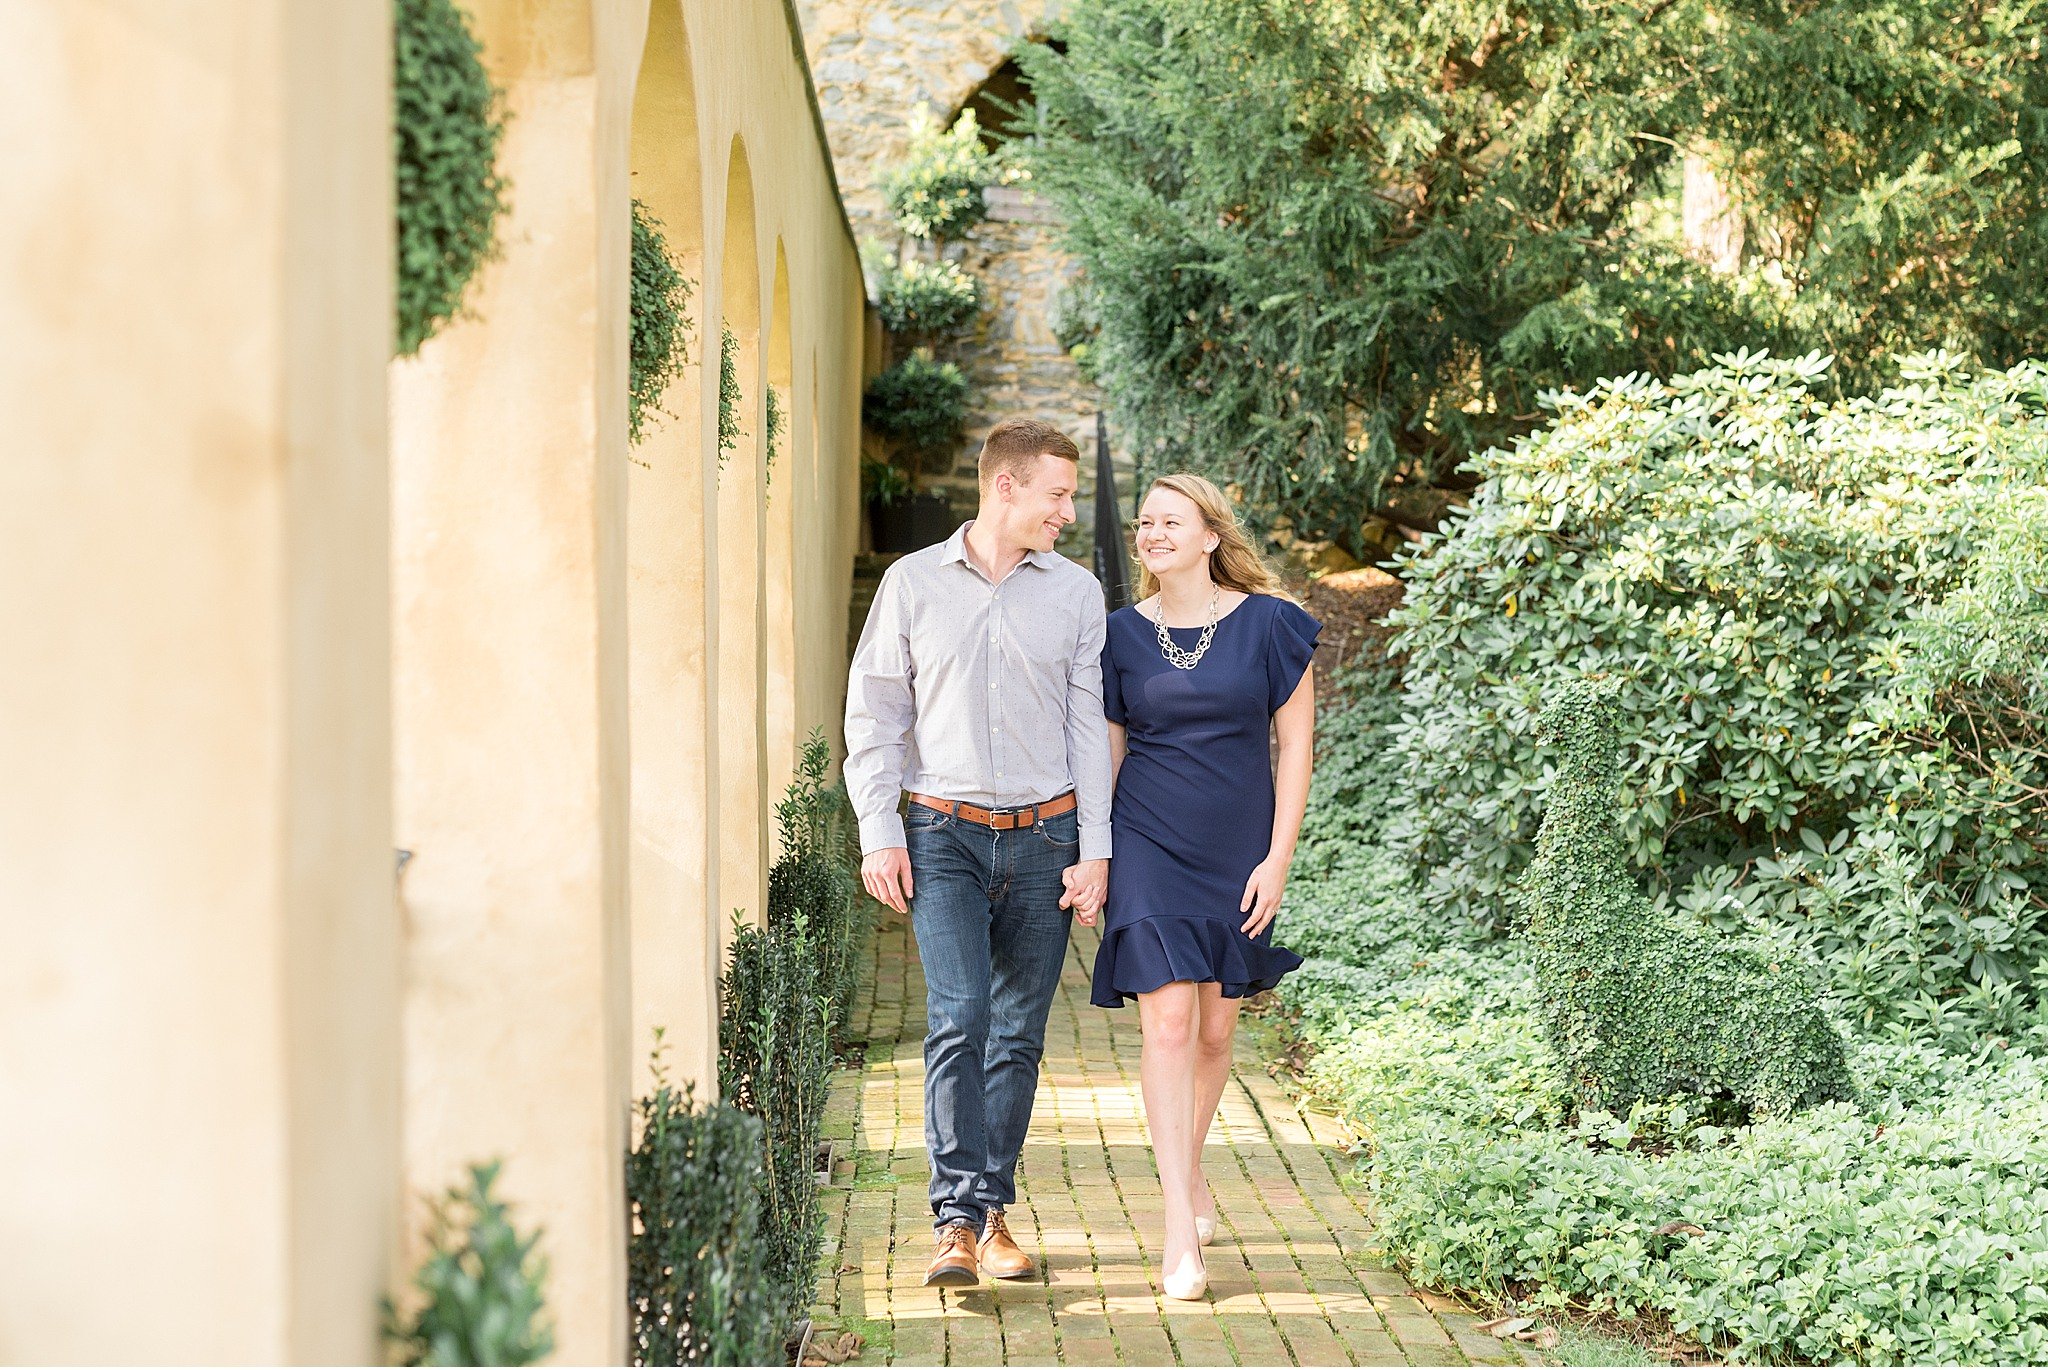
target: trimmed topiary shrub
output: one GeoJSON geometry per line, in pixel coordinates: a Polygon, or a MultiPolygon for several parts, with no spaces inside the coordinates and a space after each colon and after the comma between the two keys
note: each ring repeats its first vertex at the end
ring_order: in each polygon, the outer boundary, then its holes
{"type": "Polygon", "coordinates": [[[906,262],[883,261],[877,271],[877,310],[889,332],[927,338],[958,332],[974,324],[983,310],[982,282],[953,261],[926,262],[914,259],[906,262]]]}
{"type": "Polygon", "coordinates": [[[1813,391],[1828,363],[1739,353],[1708,370],[1666,382],[1636,375],[1553,400],[1555,426],[1474,463],[1485,483],[1403,567],[1409,580],[1393,650],[1405,656],[1402,716],[1390,732],[1400,789],[1389,837],[1422,880],[1421,908],[1500,933],[1514,877],[1530,858],[1552,758],[1531,737],[1541,699],[1584,673],[1611,677],[1623,722],[1619,839],[1657,898],[1727,931],[1748,930],[1818,955],[1860,1021],[1915,1021],[1961,1032],[2012,1028],[2035,997],[2048,947],[2048,829],[2030,817],[2028,796],[2048,788],[2048,765],[2037,750],[1975,755],[1964,718],[2003,707],[1995,675],[1933,650],[1930,626],[1996,538],[1998,510],[2048,483],[2048,372],[2037,364],[1980,374],[1942,356],[1907,362],[1900,385],[1873,398],[1824,403],[1813,391]],[[1894,704],[1903,681],[1943,707],[1910,723],[1894,704]]]}
{"type": "Polygon", "coordinates": [[[507,209],[506,184],[494,167],[504,128],[501,93],[492,83],[480,59],[480,46],[454,0],[394,0],[394,145],[396,228],[396,351],[409,356],[460,309],[466,287],[482,263],[494,255],[496,221],[507,209]]]}
{"type": "Polygon", "coordinates": [[[445,1366],[530,1365],[547,1357],[555,1348],[552,1327],[540,1321],[548,1263],[537,1252],[541,1231],[522,1236],[512,1225],[507,1207],[490,1192],[502,1167],[495,1161],[470,1167],[468,1186],[449,1189],[433,1206],[428,1238],[430,1254],[412,1280],[421,1302],[411,1317],[402,1321],[388,1301],[385,1308],[385,1334],[397,1345],[405,1365],[445,1366]]]}
{"type": "Polygon", "coordinates": [[[647,415],[660,413],[660,398],[685,365],[691,324],[687,311],[693,288],[669,254],[661,223],[636,198],[631,205],[632,250],[631,255],[628,417],[630,442],[640,441],[647,415]]]}
{"type": "Polygon", "coordinates": [[[948,130],[939,126],[926,108],[920,106],[911,121],[907,151],[882,182],[883,197],[900,230],[911,238],[945,241],[960,239],[987,216],[985,188],[1007,179],[1002,159],[984,146],[974,110],[963,111],[948,130]]]}
{"type": "Polygon", "coordinates": [[[763,1188],[763,1128],[759,1119],[723,1103],[696,1107],[691,1089],[675,1090],[661,1067],[658,1029],[654,1093],[638,1101],[639,1141],[627,1157],[626,1184],[633,1226],[628,1245],[628,1291],[633,1320],[633,1365],[767,1365],[779,1360],[782,1348],[765,1271],[766,1250],[759,1229],[763,1188]]]}
{"type": "Polygon", "coordinates": [[[873,431],[901,445],[913,457],[920,458],[943,454],[958,441],[966,420],[969,384],[957,365],[936,360],[929,349],[919,348],[869,381],[864,394],[863,422],[873,431]]]}
{"type": "Polygon", "coordinates": [[[761,1209],[772,1313],[777,1328],[789,1330],[810,1306],[824,1222],[812,1163],[820,1140],[830,1061],[831,988],[820,948],[805,914],[800,911],[760,929],[737,920],[726,973],[720,984],[720,1081],[723,1098],[763,1121],[765,1133],[761,1209]]]}
{"type": "Polygon", "coordinates": [[[1563,1068],[1564,1087],[1580,1108],[1625,1115],[1640,1102],[1662,1103],[1681,1096],[1733,1099],[1746,1114],[1779,1115],[1809,1104],[1852,1098],[1840,1041],[1799,969],[1773,963],[1762,953],[1660,914],[1638,888],[1617,832],[1618,775],[1614,711],[1597,685],[1582,681],[1564,687],[1539,724],[1563,754],[1521,892],[1550,1039],[1563,1068]]]}

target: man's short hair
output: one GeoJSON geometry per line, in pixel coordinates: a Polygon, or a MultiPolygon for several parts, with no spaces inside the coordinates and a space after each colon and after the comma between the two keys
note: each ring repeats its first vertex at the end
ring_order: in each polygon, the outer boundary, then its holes
{"type": "Polygon", "coordinates": [[[1000,423],[990,430],[982,446],[978,461],[979,485],[986,491],[998,473],[1009,472],[1018,483],[1027,483],[1035,473],[1040,455],[1047,454],[1078,463],[1080,454],[1075,444],[1054,425],[1030,419],[1011,419],[1000,423]]]}

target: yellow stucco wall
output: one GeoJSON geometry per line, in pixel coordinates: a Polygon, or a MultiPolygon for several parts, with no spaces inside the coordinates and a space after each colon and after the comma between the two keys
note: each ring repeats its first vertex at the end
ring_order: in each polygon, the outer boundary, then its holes
{"type": "Polygon", "coordinates": [[[624,1360],[622,1154],[656,1026],[666,1028],[673,1072],[715,1089],[715,959],[732,908],[759,918],[776,799],[803,733],[840,715],[865,326],[859,271],[780,0],[465,0],[512,115],[501,157],[513,207],[460,317],[413,358],[390,364],[389,10],[320,0],[31,1],[0,7],[0,127],[31,132],[0,147],[10,206],[0,220],[1,606],[17,637],[0,673],[0,1285],[0,1361],[376,1361],[377,1303],[418,1261],[424,1199],[494,1155],[521,1222],[544,1225],[559,1362],[624,1360]],[[691,362],[640,445],[625,441],[628,202],[654,206],[694,284],[691,362]],[[718,470],[715,366],[721,322],[744,336],[745,438],[718,470]],[[762,471],[763,385],[775,384],[790,420],[771,472],[762,471]]]}

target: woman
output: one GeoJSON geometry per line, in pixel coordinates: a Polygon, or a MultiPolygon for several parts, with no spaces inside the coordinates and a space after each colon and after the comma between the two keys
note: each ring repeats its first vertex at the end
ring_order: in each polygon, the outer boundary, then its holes
{"type": "Polygon", "coordinates": [[[1270,941],[1309,794],[1314,703],[1309,662],[1321,625],[1278,591],[1276,578],[1251,549],[1223,492],[1202,477],[1180,473],[1160,478],[1149,489],[1136,526],[1142,601],[1109,616],[1103,659],[1104,697],[1116,774],[1112,821],[1115,846],[1091,997],[1102,1008],[1137,999],[1143,1040],[1141,1088],[1166,1204],[1161,1284],[1169,1298],[1198,1300],[1208,1288],[1201,1248],[1214,1236],[1215,1212],[1200,1156],[1230,1068],[1234,1030],[1242,997],[1270,988],[1302,959],[1270,941]],[[1278,737],[1277,766],[1268,744],[1278,737]]]}

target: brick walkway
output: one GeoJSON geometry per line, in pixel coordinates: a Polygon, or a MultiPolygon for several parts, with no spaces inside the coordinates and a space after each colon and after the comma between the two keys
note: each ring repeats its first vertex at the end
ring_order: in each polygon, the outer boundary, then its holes
{"type": "Polygon", "coordinates": [[[1208,1249],[1211,1301],[1185,1305],[1156,1297],[1149,1246],[1161,1231],[1161,1200],[1139,1104],[1137,1011],[1104,1012],[1086,1001],[1097,935],[1079,927],[1052,1012],[1037,1104],[1023,1159],[1013,1233],[1043,1264],[1040,1278],[945,1292],[921,1284],[931,1242],[922,1118],[923,982],[906,921],[886,910],[853,1028],[868,1041],[865,1066],[836,1076],[825,1130],[835,1145],[834,1184],[827,1196],[828,1238],[814,1320],[821,1343],[835,1330],[859,1332],[868,1344],[856,1364],[959,1365],[1358,1365],[1519,1363],[1518,1349],[1473,1330],[1473,1317],[1448,1300],[1416,1292],[1372,1252],[1372,1230],[1333,1119],[1301,1110],[1268,1074],[1241,1029],[1238,1062],[1204,1161],[1220,1211],[1217,1242],[1208,1249]]]}

